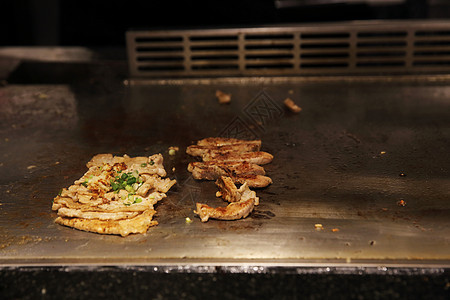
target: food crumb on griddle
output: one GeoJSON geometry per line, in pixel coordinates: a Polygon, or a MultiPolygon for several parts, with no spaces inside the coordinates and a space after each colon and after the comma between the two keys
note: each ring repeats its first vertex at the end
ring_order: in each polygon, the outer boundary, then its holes
{"type": "Polygon", "coordinates": [[[332,232],[339,232],[339,229],[338,228],[334,228],[333,227],[332,232]]]}
{"type": "Polygon", "coordinates": [[[315,224],[315,229],[318,231],[325,229],[324,228],[322,224],[315,224]]]}
{"type": "Polygon", "coordinates": [[[178,150],[179,152],[179,147],[174,146],[170,146],[169,149],[169,155],[173,156],[174,155],[175,155],[178,150]]]}
{"type": "Polygon", "coordinates": [[[397,205],[401,207],[405,207],[406,205],[406,201],[405,201],[402,199],[398,201],[397,204],[397,205]]]}
{"type": "Polygon", "coordinates": [[[292,99],[288,98],[287,97],[284,101],[285,106],[291,111],[295,113],[298,113],[303,109],[297,105],[292,99]]]}
{"type": "Polygon", "coordinates": [[[223,92],[219,90],[216,90],[216,94],[215,94],[220,104],[226,104],[231,102],[231,94],[228,94],[223,92]]]}

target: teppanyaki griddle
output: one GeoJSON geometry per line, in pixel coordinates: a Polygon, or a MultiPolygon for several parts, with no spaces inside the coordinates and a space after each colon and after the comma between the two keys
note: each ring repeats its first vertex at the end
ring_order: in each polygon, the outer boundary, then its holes
{"type": "MultiPolygon", "coordinates": [[[[0,261],[2,265],[148,265],[186,267],[205,266],[376,266],[449,267],[450,257],[449,201],[450,81],[447,76],[408,76],[252,78],[219,78],[156,80],[142,84],[123,82],[122,65],[97,64],[82,69],[85,75],[55,84],[48,82],[37,84],[20,81],[21,77],[1,87],[0,176],[0,261]],[[177,184],[157,206],[159,225],[142,234],[125,237],[100,235],[76,230],[54,224],[55,213],[51,211],[51,202],[60,189],[69,185],[86,171],[85,163],[98,152],[133,156],[163,153],[169,177],[177,179],[177,184]],[[248,218],[232,222],[211,220],[202,224],[193,212],[197,201],[214,206],[225,205],[216,195],[214,182],[193,180],[186,169],[188,162],[196,160],[183,153],[186,147],[197,140],[208,136],[230,136],[262,139],[262,150],[272,153],[276,159],[265,169],[274,182],[267,188],[256,191],[261,203],[248,218]],[[298,115],[284,109],[282,102],[288,96],[303,108],[298,115]],[[214,95],[217,89],[232,94],[230,105],[220,105],[214,95]],[[178,146],[181,150],[174,156],[167,155],[169,146],[178,146]]],[[[41,68],[24,64],[25,69],[41,68]]],[[[65,65],[65,70],[70,73],[70,65],[65,65]]]]}

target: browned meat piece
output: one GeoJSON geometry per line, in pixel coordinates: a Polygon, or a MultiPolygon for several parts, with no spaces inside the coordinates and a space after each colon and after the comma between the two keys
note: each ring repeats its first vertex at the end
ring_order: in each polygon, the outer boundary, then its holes
{"type": "Polygon", "coordinates": [[[257,165],[262,165],[270,163],[273,159],[273,155],[269,153],[261,151],[255,151],[257,152],[235,153],[206,153],[201,157],[205,161],[210,161],[233,162],[241,162],[246,161],[250,163],[259,164],[257,165]]]}
{"type": "Polygon", "coordinates": [[[215,138],[211,137],[210,138],[206,138],[198,141],[196,145],[203,146],[220,146],[236,144],[245,144],[247,143],[258,144],[260,148],[261,144],[261,140],[243,140],[232,138],[225,138],[219,137],[215,138]]]}
{"type": "Polygon", "coordinates": [[[223,92],[219,90],[216,90],[216,96],[219,101],[220,104],[226,104],[231,102],[231,94],[228,94],[223,92]]]}
{"type": "Polygon", "coordinates": [[[216,196],[221,197],[226,201],[231,202],[239,202],[241,199],[241,195],[234,183],[234,182],[230,177],[224,176],[220,176],[215,183],[219,188],[219,192],[216,193],[216,196]]]}
{"type": "Polygon", "coordinates": [[[260,143],[248,143],[234,144],[218,146],[206,146],[192,145],[187,148],[186,153],[193,156],[201,156],[207,153],[229,153],[231,152],[236,153],[240,153],[256,151],[260,150],[260,143]]]}
{"type": "Polygon", "coordinates": [[[251,174],[249,175],[242,175],[234,176],[232,177],[235,183],[238,183],[242,184],[247,183],[249,187],[257,188],[261,188],[266,187],[274,182],[272,180],[270,177],[261,175],[255,175],[251,174]]]}
{"type": "Polygon", "coordinates": [[[217,219],[222,220],[235,220],[246,217],[250,214],[254,207],[255,203],[255,198],[250,198],[244,201],[232,202],[228,206],[224,207],[213,208],[205,204],[197,203],[196,206],[196,210],[194,213],[198,214],[202,222],[207,222],[209,218],[217,219]]]}
{"type": "Polygon", "coordinates": [[[247,183],[245,183],[238,189],[231,178],[226,176],[222,176],[216,181],[216,185],[220,188],[216,195],[231,203],[226,207],[213,208],[205,204],[197,203],[196,206],[197,210],[193,212],[199,215],[202,222],[206,222],[210,218],[222,220],[235,220],[246,217],[250,214],[254,207],[254,206],[259,204],[259,199],[254,191],[251,191],[248,187],[247,183]]]}
{"type": "Polygon", "coordinates": [[[235,183],[244,184],[244,181],[248,183],[249,187],[261,188],[269,185],[273,182],[270,177],[264,176],[265,172],[264,168],[258,165],[245,162],[234,162],[222,163],[215,161],[208,162],[193,162],[188,165],[188,171],[192,173],[193,178],[199,180],[205,179],[206,180],[215,180],[222,176],[228,176],[232,178],[235,183]]]}
{"type": "Polygon", "coordinates": [[[199,179],[203,179],[214,180],[218,178],[223,175],[233,176],[234,175],[248,175],[252,174],[257,175],[265,175],[265,171],[264,168],[258,165],[245,162],[229,162],[209,161],[207,162],[193,162],[189,163],[188,167],[188,171],[193,173],[194,178],[199,179]]]}
{"type": "Polygon", "coordinates": [[[221,197],[225,200],[229,202],[234,202],[245,201],[250,198],[255,199],[255,205],[259,205],[259,198],[257,197],[255,192],[250,190],[247,183],[242,184],[239,190],[234,183],[234,180],[231,178],[226,176],[222,176],[216,181],[216,185],[219,187],[219,191],[216,194],[217,197],[221,197]]]}
{"type": "Polygon", "coordinates": [[[299,113],[302,109],[302,108],[295,104],[295,103],[292,99],[288,98],[287,97],[284,101],[285,106],[291,111],[295,113],[299,113]]]}

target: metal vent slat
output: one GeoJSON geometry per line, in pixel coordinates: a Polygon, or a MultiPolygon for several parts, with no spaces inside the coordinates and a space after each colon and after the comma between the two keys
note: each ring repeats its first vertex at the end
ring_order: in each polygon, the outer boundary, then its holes
{"type": "Polygon", "coordinates": [[[450,72],[450,21],[375,21],[377,22],[335,23],[291,26],[214,29],[143,31],[127,31],[127,46],[130,76],[137,78],[155,77],[224,76],[273,76],[313,74],[372,74],[382,72],[404,73],[427,72],[450,72]]]}

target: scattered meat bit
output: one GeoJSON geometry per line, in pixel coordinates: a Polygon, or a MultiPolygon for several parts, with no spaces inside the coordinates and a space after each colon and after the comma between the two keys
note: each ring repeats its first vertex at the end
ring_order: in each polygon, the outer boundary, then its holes
{"type": "Polygon", "coordinates": [[[338,228],[334,228],[333,227],[332,232],[339,232],[339,229],[338,228]]]}
{"type": "Polygon", "coordinates": [[[315,229],[319,231],[324,229],[322,224],[315,224],[315,229]]]}
{"type": "Polygon", "coordinates": [[[231,94],[228,94],[223,92],[219,90],[216,90],[216,96],[218,99],[220,104],[226,104],[231,102],[231,94]]]}
{"type": "Polygon", "coordinates": [[[376,244],[376,241],[372,240],[372,242],[371,240],[369,244],[372,246],[376,244]]]}
{"type": "Polygon", "coordinates": [[[289,98],[286,98],[284,101],[285,106],[291,111],[295,113],[299,113],[302,109],[302,108],[295,104],[293,100],[289,98]]]}
{"type": "Polygon", "coordinates": [[[408,176],[404,173],[402,172],[398,175],[401,177],[405,177],[408,176]]]}
{"type": "Polygon", "coordinates": [[[403,207],[407,206],[406,205],[406,200],[405,202],[402,198],[401,200],[397,202],[397,205],[403,207]]]}

